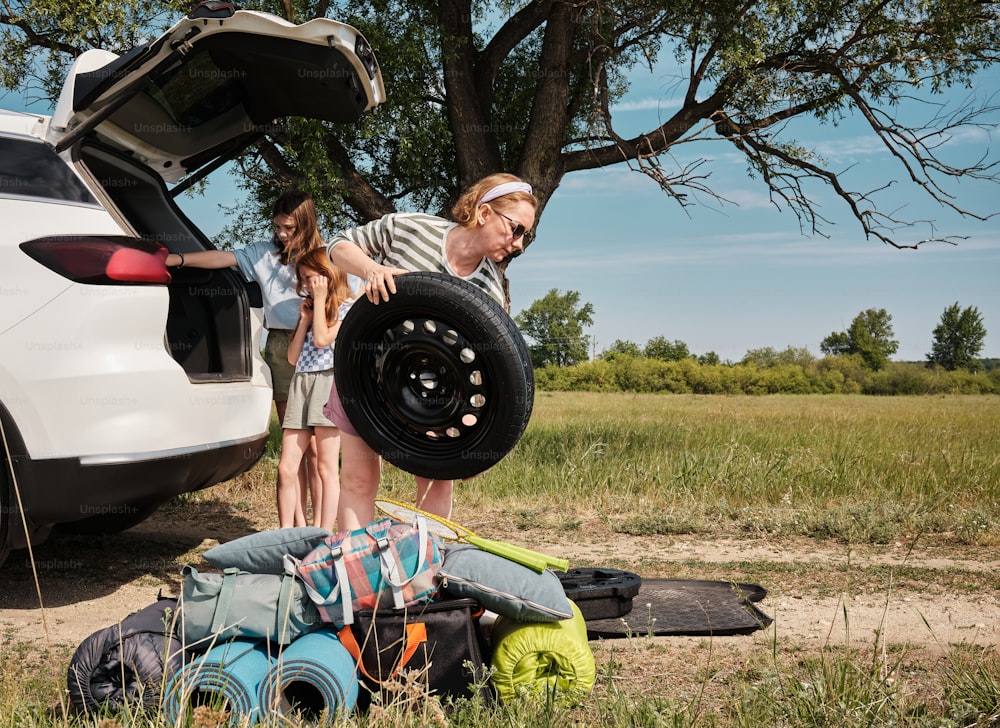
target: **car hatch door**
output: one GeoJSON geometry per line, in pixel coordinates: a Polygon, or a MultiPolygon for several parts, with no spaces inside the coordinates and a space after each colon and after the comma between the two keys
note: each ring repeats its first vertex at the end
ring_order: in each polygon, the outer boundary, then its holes
{"type": "Polygon", "coordinates": [[[168,182],[177,182],[201,167],[229,160],[262,134],[275,119],[292,116],[350,123],[386,99],[381,73],[366,39],[354,27],[322,17],[297,26],[271,14],[233,9],[217,2],[208,13],[204,3],[158,38],[121,56],[97,49],[82,54],[71,67],[50,126],[49,141],[62,152],[92,133],[103,142],[137,157],[168,182]]]}

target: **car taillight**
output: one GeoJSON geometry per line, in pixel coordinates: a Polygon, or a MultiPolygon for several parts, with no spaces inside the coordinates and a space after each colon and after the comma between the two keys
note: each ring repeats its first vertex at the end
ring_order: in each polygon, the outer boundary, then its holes
{"type": "Polygon", "coordinates": [[[23,251],[38,262],[60,275],[79,283],[103,285],[167,284],[172,280],[165,263],[168,251],[162,244],[153,241],[123,236],[53,236],[25,242],[20,245],[23,251]]]}

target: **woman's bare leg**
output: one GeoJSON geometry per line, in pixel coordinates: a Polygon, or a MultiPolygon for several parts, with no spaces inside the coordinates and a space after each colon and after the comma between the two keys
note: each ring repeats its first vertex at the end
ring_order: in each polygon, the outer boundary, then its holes
{"type": "Polygon", "coordinates": [[[415,476],[416,488],[416,507],[420,509],[447,519],[451,519],[453,495],[453,480],[436,480],[415,476]]]}
{"type": "Polygon", "coordinates": [[[381,473],[381,459],[360,437],[341,432],[341,469],[340,478],[341,488],[337,522],[340,530],[355,530],[363,527],[374,520],[374,502],[377,496],[381,473]]]}

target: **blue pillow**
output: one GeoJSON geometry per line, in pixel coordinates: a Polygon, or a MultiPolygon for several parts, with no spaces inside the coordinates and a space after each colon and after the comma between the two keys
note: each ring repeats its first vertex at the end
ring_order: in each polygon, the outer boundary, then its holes
{"type": "Polygon", "coordinates": [[[217,568],[224,569],[233,567],[249,573],[266,574],[284,574],[283,556],[288,554],[301,559],[332,535],[329,530],[317,527],[293,527],[270,530],[249,534],[210,549],[203,554],[204,559],[217,568]]]}
{"type": "Polygon", "coordinates": [[[475,599],[487,609],[518,622],[553,622],[573,617],[572,607],[560,579],[551,569],[540,573],[501,556],[487,552],[469,544],[447,549],[437,577],[441,589],[453,596],[475,599]]]}

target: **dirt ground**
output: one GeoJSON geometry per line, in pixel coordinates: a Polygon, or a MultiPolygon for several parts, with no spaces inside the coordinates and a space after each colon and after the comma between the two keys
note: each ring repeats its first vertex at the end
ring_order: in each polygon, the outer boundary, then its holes
{"type": "MultiPolygon", "coordinates": [[[[730,580],[757,583],[769,591],[759,608],[775,620],[771,627],[751,635],[721,638],[721,643],[737,650],[756,649],[776,639],[806,649],[827,644],[866,644],[874,640],[937,649],[954,643],[1000,646],[1000,553],[995,549],[893,545],[860,548],[803,539],[771,541],[751,538],[704,539],[687,536],[632,537],[606,532],[597,524],[587,524],[569,534],[544,530],[486,534],[570,559],[570,565],[628,569],[646,577],[730,580]]],[[[34,550],[41,600],[26,551],[14,552],[0,569],[0,640],[72,648],[90,634],[153,602],[159,592],[177,594],[181,563],[203,564],[198,555],[212,545],[267,527],[215,500],[161,510],[141,525],[115,536],[55,536],[34,550]]],[[[645,638],[676,647],[699,642],[694,638],[659,637],[645,638]]]]}

